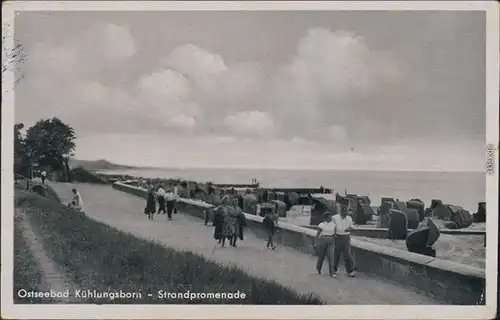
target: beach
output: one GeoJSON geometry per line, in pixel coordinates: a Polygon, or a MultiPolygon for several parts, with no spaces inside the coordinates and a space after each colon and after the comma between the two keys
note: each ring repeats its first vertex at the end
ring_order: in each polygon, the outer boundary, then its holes
{"type": "Polygon", "coordinates": [[[105,170],[98,172],[106,174],[126,174],[132,176],[148,178],[164,178],[181,179],[202,182],[224,183],[228,184],[249,183],[255,178],[266,187],[286,187],[295,188],[319,187],[332,188],[341,194],[345,192],[369,196],[374,206],[378,206],[382,197],[393,197],[405,201],[414,198],[422,199],[428,208],[432,199],[440,199],[446,204],[460,205],[472,213],[477,211],[478,202],[485,201],[485,174],[480,172],[447,172],[415,171],[347,171],[325,170],[286,170],[264,169],[181,169],[139,168],[137,169],[105,170]]]}

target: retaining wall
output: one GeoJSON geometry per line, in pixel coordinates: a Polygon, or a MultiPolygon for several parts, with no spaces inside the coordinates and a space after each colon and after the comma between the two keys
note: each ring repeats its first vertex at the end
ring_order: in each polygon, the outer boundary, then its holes
{"type": "MultiPolygon", "coordinates": [[[[355,227],[351,234],[355,236],[360,236],[372,238],[377,238],[386,239],[388,238],[389,230],[388,228],[364,227],[355,227]]],[[[478,235],[482,235],[486,237],[486,230],[475,230],[453,229],[440,229],[440,234],[461,235],[472,235],[476,236],[478,235]]],[[[315,225],[306,225],[302,226],[313,230],[317,230],[319,228],[315,225]]],[[[408,229],[408,233],[414,230],[412,229],[408,229]]]]}
{"type": "MultiPolygon", "coordinates": [[[[429,295],[450,304],[473,305],[477,304],[480,300],[485,287],[485,270],[443,260],[416,254],[401,250],[382,246],[358,240],[352,238],[352,251],[357,267],[360,272],[372,274],[414,288],[418,291],[429,295]]],[[[283,222],[279,222],[280,228],[276,236],[275,242],[308,254],[315,254],[314,243],[316,231],[309,228],[298,226],[283,222]]],[[[202,218],[204,217],[204,211],[212,205],[200,201],[180,198],[177,203],[177,207],[180,212],[202,218]]],[[[257,236],[267,240],[267,233],[263,226],[263,218],[255,215],[245,214],[247,221],[247,230],[251,229],[257,236]]],[[[141,197],[146,198],[148,193],[145,189],[127,185],[122,183],[114,183],[113,188],[141,197]]]]}

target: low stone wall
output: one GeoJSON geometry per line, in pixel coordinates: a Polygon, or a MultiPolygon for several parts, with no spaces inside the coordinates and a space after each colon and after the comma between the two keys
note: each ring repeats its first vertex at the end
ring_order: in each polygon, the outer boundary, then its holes
{"type": "MultiPolygon", "coordinates": [[[[485,287],[485,270],[412,253],[397,249],[382,246],[354,239],[352,239],[352,251],[357,267],[360,272],[372,274],[403,285],[408,286],[450,304],[471,305],[477,304],[480,300],[485,287]]],[[[314,241],[317,232],[309,228],[293,225],[288,223],[280,222],[275,241],[282,245],[291,247],[299,251],[309,254],[315,254],[314,241]]],[[[201,218],[205,217],[203,211],[212,206],[200,201],[180,198],[177,205],[179,211],[201,218]]],[[[258,237],[267,238],[267,233],[263,226],[263,218],[255,215],[246,214],[248,229],[254,232],[258,237]]],[[[114,183],[113,188],[141,197],[146,198],[146,190],[121,183],[114,183]]]]}
{"type": "MultiPolygon", "coordinates": [[[[373,238],[388,239],[388,228],[364,227],[355,227],[351,234],[355,236],[359,236],[373,238]]],[[[478,235],[482,235],[486,237],[486,230],[475,230],[453,229],[440,229],[440,234],[461,235],[472,235],[476,236],[478,235]]],[[[314,225],[306,225],[302,227],[308,228],[317,231],[318,227],[314,225]]],[[[412,229],[408,229],[408,233],[414,230],[412,229]]]]}

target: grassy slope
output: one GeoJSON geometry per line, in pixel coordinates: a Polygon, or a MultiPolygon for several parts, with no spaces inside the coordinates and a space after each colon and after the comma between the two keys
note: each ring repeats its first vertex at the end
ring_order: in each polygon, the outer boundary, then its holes
{"type": "Polygon", "coordinates": [[[27,298],[22,299],[17,296],[17,292],[22,289],[29,291],[31,290],[36,291],[41,291],[44,289],[43,284],[43,276],[40,270],[40,267],[23,236],[23,233],[20,224],[20,218],[16,217],[14,225],[14,268],[13,272],[14,296],[14,303],[39,303],[42,301],[38,298],[31,299],[27,298]]]}
{"type": "Polygon", "coordinates": [[[318,297],[300,295],[291,290],[276,283],[249,276],[239,269],[223,267],[192,253],[173,250],[151,242],[140,239],[89,219],[69,210],[62,205],[36,195],[25,195],[18,198],[16,205],[21,206],[27,211],[33,225],[38,227],[49,255],[57,263],[65,267],[74,282],[87,289],[95,289],[100,291],[121,290],[128,292],[142,292],[144,298],[149,293],[155,294],[160,289],[170,292],[184,292],[189,289],[193,292],[244,292],[248,297],[244,300],[197,300],[119,300],[108,301],[104,303],[206,303],[261,304],[324,304],[318,297]]]}

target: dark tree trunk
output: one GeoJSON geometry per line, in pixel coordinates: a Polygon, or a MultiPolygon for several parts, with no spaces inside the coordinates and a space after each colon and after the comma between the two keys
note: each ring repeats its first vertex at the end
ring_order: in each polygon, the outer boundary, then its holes
{"type": "Polygon", "coordinates": [[[71,182],[71,176],[69,167],[68,160],[64,159],[63,161],[63,165],[65,174],[65,181],[67,182],[71,182]]]}

